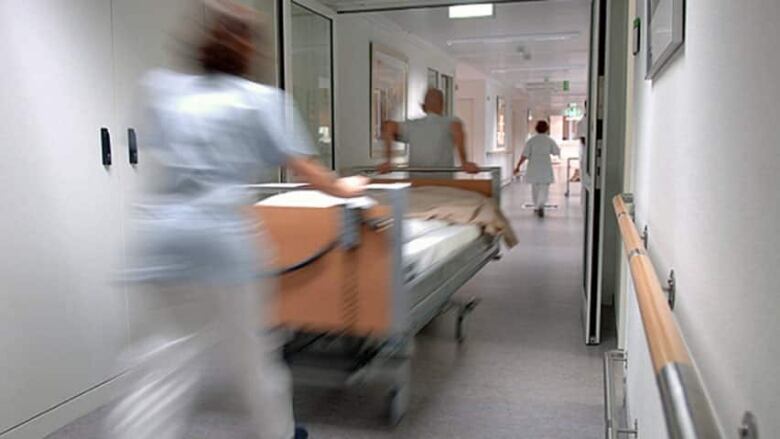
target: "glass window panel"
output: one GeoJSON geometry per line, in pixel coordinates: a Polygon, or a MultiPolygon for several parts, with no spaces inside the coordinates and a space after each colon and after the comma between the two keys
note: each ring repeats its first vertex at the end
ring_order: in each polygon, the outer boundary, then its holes
{"type": "Polygon", "coordinates": [[[454,82],[453,77],[443,74],[440,76],[441,82],[440,80],[441,89],[444,95],[444,111],[446,116],[452,116],[454,113],[454,82]]]}
{"type": "Polygon", "coordinates": [[[317,146],[320,160],[328,168],[334,168],[333,124],[332,49],[332,20],[297,4],[293,3],[291,10],[292,19],[291,26],[292,93],[298,109],[309,133],[317,146]]]}

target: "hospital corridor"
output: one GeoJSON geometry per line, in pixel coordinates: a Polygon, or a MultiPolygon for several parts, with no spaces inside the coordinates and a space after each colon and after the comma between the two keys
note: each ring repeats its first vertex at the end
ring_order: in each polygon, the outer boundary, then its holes
{"type": "MultiPolygon", "coordinates": [[[[444,315],[423,330],[416,340],[412,382],[414,389],[408,415],[396,429],[388,429],[383,419],[383,405],[376,386],[354,391],[301,388],[296,394],[295,413],[308,424],[312,438],[498,438],[539,437],[550,438],[601,437],[603,432],[602,359],[609,342],[591,349],[580,342],[579,297],[576,293],[577,275],[581,269],[577,251],[581,244],[582,216],[576,198],[570,202],[564,198],[565,184],[558,184],[553,188],[551,201],[561,205],[542,223],[521,207],[530,199],[530,194],[518,182],[505,190],[505,209],[520,235],[528,237],[523,249],[506,254],[499,262],[490,265],[461,289],[458,297],[479,296],[483,301],[469,322],[467,344],[460,346],[453,341],[454,315],[444,315]]],[[[188,437],[217,437],[226,439],[251,437],[240,417],[207,410],[205,415],[193,421],[188,437]]],[[[47,439],[98,438],[103,410],[80,419],[51,435],[47,439]]]]}
{"type": "Polygon", "coordinates": [[[0,0],[0,347],[0,439],[770,439],[780,437],[780,298],[775,270],[780,266],[780,136],[779,1],[766,0],[0,0]]]}
{"type": "Polygon", "coordinates": [[[458,297],[478,296],[483,300],[468,323],[468,341],[462,348],[452,343],[453,319],[451,315],[439,318],[417,338],[413,385],[419,391],[413,396],[408,416],[395,431],[386,431],[377,424],[382,408],[369,394],[352,397],[324,392],[311,398],[303,395],[296,408],[301,416],[312,417],[312,434],[325,438],[409,438],[413,437],[490,438],[542,437],[547,438],[601,437],[603,433],[603,387],[600,382],[604,355],[609,342],[591,349],[580,342],[579,297],[576,293],[580,263],[576,250],[580,248],[582,218],[578,203],[565,200],[563,183],[554,186],[552,202],[561,204],[544,222],[535,220],[523,206],[531,195],[518,183],[505,189],[505,208],[519,234],[528,238],[523,249],[507,253],[500,261],[490,265],[462,288],[458,297]],[[351,423],[336,422],[351,413],[357,415],[351,423]],[[318,415],[321,406],[330,408],[318,415]]]}

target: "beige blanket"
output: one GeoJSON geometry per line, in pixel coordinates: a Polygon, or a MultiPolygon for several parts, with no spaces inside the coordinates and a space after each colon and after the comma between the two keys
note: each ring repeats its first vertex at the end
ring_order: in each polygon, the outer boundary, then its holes
{"type": "Polygon", "coordinates": [[[508,247],[514,247],[519,242],[509,222],[493,200],[477,193],[465,190],[446,187],[423,186],[411,188],[409,192],[407,217],[423,219],[438,219],[457,224],[476,224],[482,227],[484,232],[493,236],[501,236],[508,247]]]}

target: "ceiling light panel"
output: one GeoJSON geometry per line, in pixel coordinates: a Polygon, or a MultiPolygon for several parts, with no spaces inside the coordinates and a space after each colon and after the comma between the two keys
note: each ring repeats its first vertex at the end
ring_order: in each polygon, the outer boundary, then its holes
{"type": "Polygon", "coordinates": [[[500,44],[518,42],[539,42],[564,41],[574,39],[580,36],[580,32],[556,32],[552,33],[534,33],[510,35],[487,37],[468,38],[448,40],[447,45],[449,46],[467,44],[500,44]]]}
{"type": "Polygon", "coordinates": [[[494,17],[494,5],[490,3],[482,3],[480,4],[469,4],[453,6],[449,6],[449,18],[452,19],[475,18],[482,17],[494,17]]]}
{"type": "Polygon", "coordinates": [[[549,66],[527,67],[505,68],[500,68],[491,70],[491,73],[498,74],[502,73],[521,72],[535,72],[558,71],[563,71],[583,69],[586,67],[583,65],[561,65],[559,66],[549,66]]]}

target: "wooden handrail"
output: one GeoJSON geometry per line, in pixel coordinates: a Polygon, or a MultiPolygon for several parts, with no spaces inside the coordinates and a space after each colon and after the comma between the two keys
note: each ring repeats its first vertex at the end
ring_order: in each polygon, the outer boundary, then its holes
{"type": "Polygon", "coordinates": [[[650,354],[662,399],[667,426],[671,438],[719,438],[723,436],[697,371],[685,344],[682,334],[669,306],[655,269],[646,251],[631,215],[627,209],[622,194],[613,198],[613,204],[623,241],[633,281],[635,293],[650,354]]]}
{"type": "Polygon", "coordinates": [[[645,250],[643,242],[627,209],[622,196],[615,196],[613,202],[626,253],[629,259],[630,270],[633,278],[637,300],[645,329],[646,336],[652,361],[656,372],[660,372],[663,367],[671,363],[686,364],[692,363],[678,326],[674,318],[662,288],[658,280],[657,274],[645,250]]]}

